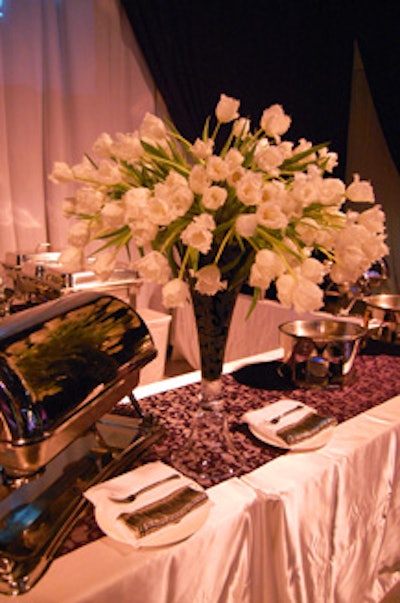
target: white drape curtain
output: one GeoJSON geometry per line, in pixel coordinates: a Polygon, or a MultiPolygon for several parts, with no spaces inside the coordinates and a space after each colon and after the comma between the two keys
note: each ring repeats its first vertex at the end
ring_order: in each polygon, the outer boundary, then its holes
{"type": "Polygon", "coordinates": [[[85,151],[89,151],[95,139],[103,131],[111,133],[131,131],[138,126],[146,111],[155,111],[155,93],[153,81],[142,58],[124,13],[117,0],[3,0],[0,7],[0,259],[4,258],[6,251],[34,251],[38,245],[49,242],[54,250],[61,249],[65,244],[67,222],[61,213],[61,201],[69,192],[67,186],[55,185],[48,180],[54,161],[65,161],[70,164],[80,162],[85,151]]]}
{"type": "MultiPolygon", "coordinates": [[[[79,162],[101,132],[133,131],[148,110],[163,114],[164,106],[159,107],[153,80],[143,59],[119,0],[0,0],[0,262],[7,251],[30,251],[48,241],[55,251],[65,246],[67,220],[61,215],[61,200],[69,194],[68,186],[55,186],[47,179],[54,161],[79,162]]],[[[388,240],[391,250],[390,265],[393,284],[397,289],[400,282],[398,201],[400,190],[400,177],[389,155],[372,103],[362,70],[355,70],[349,137],[348,173],[357,172],[373,182],[377,197],[387,213],[388,240]]]]}

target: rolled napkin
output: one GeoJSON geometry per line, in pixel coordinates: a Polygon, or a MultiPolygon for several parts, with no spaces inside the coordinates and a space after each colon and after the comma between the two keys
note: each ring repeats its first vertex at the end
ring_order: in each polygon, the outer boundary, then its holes
{"type": "Polygon", "coordinates": [[[271,445],[283,448],[294,448],[300,450],[311,450],[325,445],[331,436],[333,427],[337,424],[337,420],[333,417],[322,415],[306,405],[296,400],[288,399],[282,399],[277,402],[255,410],[249,411],[242,416],[243,420],[248,423],[250,429],[257,438],[271,445]]]}
{"type": "Polygon", "coordinates": [[[134,512],[128,513],[121,513],[118,519],[124,521],[135,533],[139,539],[170,524],[179,522],[186,514],[208,501],[208,497],[204,491],[199,491],[187,486],[175,491],[154,503],[145,506],[134,512]]]}
{"type": "Polygon", "coordinates": [[[277,435],[290,445],[293,445],[303,441],[317,434],[328,427],[336,425],[338,421],[333,417],[319,415],[315,412],[310,412],[300,420],[277,431],[277,435]]]}

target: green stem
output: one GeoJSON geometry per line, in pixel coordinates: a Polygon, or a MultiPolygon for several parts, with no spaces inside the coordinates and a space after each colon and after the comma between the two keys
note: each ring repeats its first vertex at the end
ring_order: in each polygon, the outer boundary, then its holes
{"type": "Polygon", "coordinates": [[[221,125],[222,124],[218,121],[215,127],[211,137],[212,140],[215,141],[217,135],[219,130],[220,130],[221,125]]]}
{"type": "Polygon", "coordinates": [[[160,253],[164,253],[165,252],[172,247],[176,238],[177,234],[181,232],[181,228],[177,227],[177,228],[171,230],[171,232],[160,247],[159,249],[160,253]]]}
{"type": "Polygon", "coordinates": [[[214,264],[218,264],[220,258],[235,228],[231,227],[227,232],[224,237],[219,248],[214,260],[214,264]]]}
{"type": "Polygon", "coordinates": [[[186,266],[188,262],[190,255],[190,250],[188,247],[185,252],[185,254],[181,264],[178,276],[178,278],[183,279],[185,271],[186,266]]]}

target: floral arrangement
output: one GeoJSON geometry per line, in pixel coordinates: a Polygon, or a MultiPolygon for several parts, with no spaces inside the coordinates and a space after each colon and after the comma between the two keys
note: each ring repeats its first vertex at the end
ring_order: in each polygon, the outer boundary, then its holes
{"type": "Polygon", "coordinates": [[[61,255],[61,261],[68,271],[78,271],[87,266],[89,248],[93,241],[102,241],[89,267],[102,278],[107,278],[113,270],[119,251],[133,242],[140,254],[132,263],[142,278],[162,285],[163,302],[167,308],[182,305],[190,295],[190,287],[206,296],[247,283],[255,290],[254,301],[274,281],[280,303],[300,311],[312,311],[323,306],[322,284],[327,274],[334,283],[353,283],[376,261],[389,252],[385,242],[385,216],[380,206],[376,204],[372,185],[355,174],[350,185],[330,175],[337,164],[337,155],[329,151],[326,144],[315,145],[303,139],[295,143],[281,139],[291,125],[291,119],[277,103],[264,110],[258,128],[252,131],[250,120],[239,115],[240,101],[222,94],[215,110],[215,116],[207,118],[201,136],[191,144],[169,123],[151,114],[146,114],[138,131],[113,137],[103,132],[93,146],[93,156],[86,155],[81,163],[71,167],[61,162],[55,163],[50,179],[58,183],[75,181],[80,184],[75,196],[64,201],[63,210],[66,216],[73,219],[68,232],[68,247],[61,255]],[[371,204],[364,211],[344,210],[346,200],[371,204]]]}

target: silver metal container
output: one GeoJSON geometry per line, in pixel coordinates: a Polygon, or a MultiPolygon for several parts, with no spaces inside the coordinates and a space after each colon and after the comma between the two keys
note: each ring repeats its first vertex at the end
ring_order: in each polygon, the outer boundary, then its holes
{"type": "Polygon", "coordinates": [[[309,388],[325,388],[342,387],[353,382],[355,378],[354,362],[359,350],[362,339],[366,336],[367,330],[354,322],[327,319],[323,320],[297,320],[284,323],[279,326],[280,336],[280,344],[284,351],[283,363],[288,367],[292,381],[298,386],[309,388]]]}
{"type": "Polygon", "coordinates": [[[369,338],[387,343],[400,344],[400,295],[390,294],[377,294],[379,295],[368,296],[363,298],[365,305],[364,324],[368,329],[369,338]]]}
{"type": "Polygon", "coordinates": [[[26,476],[36,473],[125,396],[130,394],[138,382],[140,369],[157,355],[150,333],[144,322],[131,306],[117,298],[97,292],[72,293],[54,301],[47,302],[5,318],[0,323],[0,464],[9,476],[26,476]]]}
{"type": "Polygon", "coordinates": [[[6,275],[12,281],[13,297],[9,305],[25,304],[27,306],[35,305],[51,300],[72,292],[93,290],[117,296],[122,298],[135,308],[136,298],[143,281],[138,276],[137,272],[132,270],[125,266],[117,266],[108,279],[102,280],[90,269],[72,273],[66,272],[59,261],[60,252],[43,251],[32,253],[6,253],[3,269],[6,275]]]}

